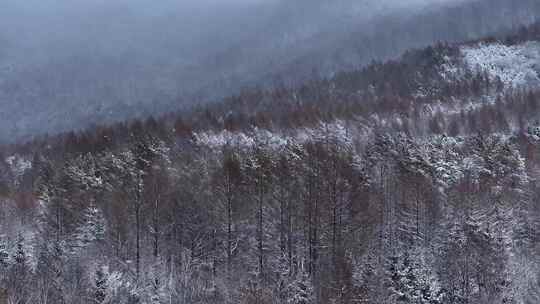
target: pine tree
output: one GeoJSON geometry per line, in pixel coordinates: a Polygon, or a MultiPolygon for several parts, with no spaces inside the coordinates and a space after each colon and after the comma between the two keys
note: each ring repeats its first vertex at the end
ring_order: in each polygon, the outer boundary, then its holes
{"type": "Polygon", "coordinates": [[[406,251],[403,255],[390,257],[388,274],[389,276],[389,288],[393,297],[397,303],[437,304],[442,304],[441,300],[444,293],[435,285],[435,281],[426,272],[423,265],[414,261],[406,251]]]}
{"type": "Polygon", "coordinates": [[[311,279],[306,271],[300,270],[289,285],[288,291],[287,304],[309,304],[314,303],[314,288],[311,279]]]}
{"type": "Polygon", "coordinates": [[[24,303],[28,298],[29,290],[28,286],[30,277],[30,270],[28,266],[28,259],[27,254],[25,250],[24,244],[25,240],[23,236],[20,235],[17,242],[16,246],[15,251],[12,256],[13,264],[9,271],[8,280],[8,289],[16,297],[13,299],[15,303],[24,303]]]}
{"type": "Polygon", "coordinates": [[[74,237],[76,241],[75,247],[82,248],[86,247],[92,243],[97,242],[104,240],[105,236],[106,226],[106,222],[100,209],[92,204],[84,210],[82,218],[82,224],[78,227],[74,237]]]}
{"type": "Polygon", "coordinates": [[[42,292],[44,296],[49,298],[56,303],[63,304],[64,302],[63,285],[65,260],[63,244],[58,242],[54,242],[51,244],[42,244],[42,246],[38,260],[37,273],[40,279],[45,282],[42,292]]]}
{"type": "Polygon", "coordinates": [[[163,303],[162,301],[165,297],[165,291],[167,278],[165,274],[164,266],[161,262],[157,261],[152,266],[149,273],[148,280],[150,281],[149,284],[148,296],[150,304],[158,304],[163,303]]]}
{"type": "Polygon", "coordinates": [[[93,299],[95,303],[102,303],[106,300],[108,287],[107,269],[104,267],[98,267],[95,273],[94,299],[93,297],[93,299]]]}
{"type": "Polygon", "coordinates": [[[24,236],[20,235],[16,246],[16,250],[15,254],[14,259],[15,264],[22,268],[26,268],[27,264],[27,257],[24,248],[24,236]]]}
{"type": "Polygon", "coordinates": [[[6,242],[5,241],[3,236],[0,236],[0,267],[7,268],[9,264],[9,254],[6,242]]]}

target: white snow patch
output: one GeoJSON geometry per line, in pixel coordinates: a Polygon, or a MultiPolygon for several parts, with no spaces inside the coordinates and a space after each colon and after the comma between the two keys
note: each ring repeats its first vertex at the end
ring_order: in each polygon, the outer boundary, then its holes
{"type": "Polygon", "coordinates": [[[500,43],[488,44],[481,44],[471,47],[464,47],[461,51],[464,57],[465,63],[473,72],[487,72],[489,76],[493,79],[499,78],[507,87],[516,88],[526,86],[540,86],[540,80],[539,76],[540,68],[540,42],[529,42],[518,45],[507,46],[500,43]]]}
{"type": "Polygon", "coordinates": [[[462,71],[461,71],[460,67],[453,62],[450,57],[446,56],[444,56],[444,62],[440,67],[440,74],[443,79],[447,81],[453,81],[456,77],[460,75],[462,71]]]}
{"type": "Polygon", "coordinates": [[[227,130],[224,130],[220,132],[206,132],[196,133],[194,136],[198,145],[205,146],[211,149],[220,149],[225,146],[249,147],[253,146],[255,142],[253,138],[249,136],[242,132],[233,133],[227,130]]]}
{"type": "Polygon", "coordinates": [[[6,158],[6,163],[8,163],[11,168],[12,171],[17,175],[24,173],[26,170],[31,169],[33,163],[29,160],[16,154],[6,158]]]}
{"type": "Polygon", "coordinates": [[[12,173],[15,178],[15,184],[19,184],[21,178],[27,170],[31,169],[32,168],[32,164],[31,160],[28,159],[21,156],[17,154],[16,154],[6,158],[5,161],[9,166],[12,173]]]}
{"type": "Polygon", "coordinates": [[[262,144],[273,150],[278,150],[290,143],[303,144],[310,141],[328,141],[340,144],[346,146],[352,146],[352,135],[345,123],[340,120],[330,123],[320,123],[316,128],[301,128],[294,130],[287,134],[277,133],[268,130],[258,129],[248,132],[232,132],[225,130],[218,132],[203,132],[194,134],[195,140],[197,144],[214,150],[218,150],[225,146],[232,146],[244,149],[249,149],[262,144]]]}

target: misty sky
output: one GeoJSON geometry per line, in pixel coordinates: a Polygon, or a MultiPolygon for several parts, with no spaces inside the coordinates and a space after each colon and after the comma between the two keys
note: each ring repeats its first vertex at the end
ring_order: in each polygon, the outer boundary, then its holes
{"type": "MultiPolygon", "coordinates": [[[[312,39],[322,32],[343,33],[364,23],[377,16],[399,11],[420,9],[426,6],[446,2],[457,3],[455,0],[232,0],[26,0],[1,0],[0,5],[0,70],[23,71],[28,68],[47,68],[56,64],[69,64],[74,61],[117,62],[144,70],[156,68],[163,69],[164,82],[170,81],[170,73],[183,75],[194,69],[200,78],[193,77],[197,83],[216,81],[203,72],[214,72],[224,79],[230,74],[247,72],[245,68],[250,62],[268,58],[265,49],[289,50],[292,45],[300,49],[302,40],[312,39]],[[230,52],[243,53],[242,62],[233,62],[230,52]],[[208,70],[207,65],[213,61],[218,61],[217,66],[226,65],[215,71],[208,70]],[[166,71],[172,66],[176,67],[174,71],[166,71]]],[[[280,54],[275,51],[274,56],[289,56],[293,59],[294,53],[280,54]]],[[[190,88],[195,85],[187,82],[185,88],[190,88]]],[[[71,71],[80,75],[85,71],[71,71]]],[[[90,62],[91,69],[96,66],[90,62]]]]}
{"type": "Polygon", "coordinates": [[[201,53],[200,47],[205,47],[204,52],[211,53],[251,32],[271,30],[259,28],[275,24],[268,19],[278,15],[288,19],[282,20],[291,26],[322,27],[338,22],[347,22],[347,17],[356,22],[383,13],[388,14],[393,10],[412,9],[430,4],[438,4],[445,1],[455,3],[456,0],[293,0],[163,0],[157,1],[141,0],[4,0],[0,2],[0,37],[4,51],[13,55],[26,55],[33,58],[25,58],[29,63],[57,56],[65,56],[64,52],[76,52],[87,51],[86,47],[94,47],[98,50],[108,51],[120,53],[131,47],[141,48],[145,41],[151,44],[160,43],[160,37],[168,40],[173,38],[176,49],[188,53],[201,53]],[[216,45],[209,46],[208,42],[216,45]]]}

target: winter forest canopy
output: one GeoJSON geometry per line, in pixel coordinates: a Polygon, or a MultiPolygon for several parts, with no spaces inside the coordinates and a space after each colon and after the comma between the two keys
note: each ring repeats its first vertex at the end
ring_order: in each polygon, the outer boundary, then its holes
{"type": "MultiPolygon", "coordinates": [[[[372,33],[376,47],[393,46],[379,62],[347,45],[338,57],[354,64],[330,60],[332,67],[319,67],[321,74],[290,75],[288,68],[301,74],[305,63],[280,65],[279,69],[295,81],[263,82],[211,103],[192,104],[177,111],[158,111],[155,117],[123,116],[134,119],[63,132],[0,146],[0,303],[89,304],[540,304],[540,22],[527,22],[521,27],[512,18],[527,15],[533,21],[540,7],[536,1],[475,1],[472,5],[446,7],[448,14],[468,20],[464,28],[450,28],[450,21],[436,14],[438,7],[417,1],[427,26],[447,30],[434,36],[420,25],[415,29],[426,35],[409,45],[384,30],[413,22],[406,18],[372,33]],[[402,52],[407,48],[442,40],[424,48],[402,52]],[[504,15],[504,20],[491,21],[482,17],[504,15]]],[[[302,54],[314,62],[329,52],[302,54]]],[[[254,5],[277,5],[278,2],[240,1],[254,5]]],[[[0,92],[7,88],[17,91],[0,77],[0,92]]]]}

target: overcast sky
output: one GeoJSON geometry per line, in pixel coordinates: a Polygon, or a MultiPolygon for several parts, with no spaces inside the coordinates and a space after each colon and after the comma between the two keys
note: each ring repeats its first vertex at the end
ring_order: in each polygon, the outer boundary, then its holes
{"type": "Polygon", "coordinates": [[[417,9],[427,4],[454,3],[459,0],[266,0],[74,0],[1,0],[0,8],[0,48],[14,56],[27,56],[28,63],[35,61],[44,60],[48,57],[64,56],[64,51],[78,52],[90,45],[109,51],[121,51],[141,42],[153,44],[160,40],[160,36],[174,41],[175,46],[181,46],[185,54],[194,53],[208,52],[213,50],[209,42],[215,43],[214,48],[226,47],[227,42],[231,42],[259,29],[259,26],[273,27],[268,19],[278,15],[287,15],[291,20],[275,20],[277,25],[281,21],[308,25],[343,22],[345,18],[354,19],[356,23],[375,15],[405,9],[417,9]]]}

